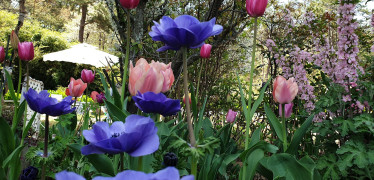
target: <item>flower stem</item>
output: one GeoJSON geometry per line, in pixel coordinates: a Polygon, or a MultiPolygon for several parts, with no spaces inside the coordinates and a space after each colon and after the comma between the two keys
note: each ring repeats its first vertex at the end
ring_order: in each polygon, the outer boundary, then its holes
{"type": "Polygon", "coordinates": [[[131,23],[130,14],[130,10],[128,10],[127,13],[127,27],[126,50],[126,55],[124,63],[124,68],[122,81],[121,96],[121,103],[123,103],[122,99],[123,101],[125,98],[125,89],[127,77],[127,73],[129,61],[130,46],[131,30],[131,23]]]}
{"type": "Polygon", "coordinates": [[[138,166],[137,170],[140,171],[144,170],[143,169],[143,156],[140,156],[138,159],[138,166]]]}
{"type": "MultiPolygon", "coordinates": [[[[256,46],[257,30],[257,17],[255,17],[254,20],[254,34],[252,48],[252,58],[251,63],[250,78],[249,91],[248,108],[247,112],[243,112],[246,113],[247,113],[246,125],[245,138],[245,150],[247,150],[249,145],[249,128],[251,121],[251,117],[249,117],[249,113],[251,110],[252,97],[252,93],[253,75],[254,71],[256,46]]],[[[246,180],[246,171],[247,167],[246,163],[244,163],[243,170],[243,180],[246,180]]]]}
{"type": "Polygon", "coordinates": [[[285,104],[281,104],[282,108],[282,116],[283,132],[283,152],[286,152],[287,148],[287,137],[286,133],[287,133],[285,113],[285,104]]]}
{"type": "Polygon", "coordinates": [[[121,169],[120,167],[121,172],[124,171],[124,153],[120,153],[120,159],[121,169]]]}
{"type": "MultiPolygon", "coordinates": [[[[26,91],[28,91],[29,87],[29,64],[30,63],[26,62],[26,91]]],[[[23,130],[26,126],[27,116],[27,106],[26,104],[24,113],[23,126],[23,130]]]]}
{"type": "MultiPolygon", "coordinates": [[[[191,147],[194,148],[196,147],[196,140],[194,135],[193,124],[192,124],[189,99],[188,82],[188,78],[187,59],[187,49],[186,47],[182,47],[183,61],[183,72],[184,88],[186,109],[188,128],[190,140],[191,147]]],[[[197,162],[193,156],[191,156],[192,160],[191,165],[191,174],[193,174],[196,178],[197,168],[197,162]]]]}
{"type": "Polygon", "coordinates": [[[192,155],[191,158],[191,174],[193,174],[196,180],[197,178],[197,161],[196,157],[192,155]]]}
{"type": "MultiPolygon", "coordinates": [[[[45,159],[48,155],[48,143],[49,127],[49,117],[50,116],[46,115],[45,124],[45,134],[44,147],[43,156],[45,159]]],[[[42,175],[41,179],[44,180],[45,180],[45,170],[46,162],[44,162],[42,169],[42,175]]]]}
{"type": "Polygon", "coordinates": [[[20,58],[19,60],[19,79],[17,91],[17,98],[18,100],[18,95],[20,91],[22,80],[22,63],[20,62],[22,62],[20,58]]]}

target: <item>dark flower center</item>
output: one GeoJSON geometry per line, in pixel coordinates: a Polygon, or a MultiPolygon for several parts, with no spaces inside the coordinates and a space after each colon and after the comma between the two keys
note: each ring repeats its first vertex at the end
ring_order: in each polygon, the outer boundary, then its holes
{"type": "Polygon", "coordinates": [[[124,133],[125,132],[120,132],[122,133],[113,133],[111,137],[111,138],[115,138],[118,137],[124,133]]]}
{"type": "Polygon", "coordinates": [[[164,162],[163,163],[166,167],[170,166],[172,166],[176,167],[178,160],[178,159],[177,155],[171,152],[168,152],[170,153],[166,153],[164,156],[164,160],[163,158],[164,162]]]}

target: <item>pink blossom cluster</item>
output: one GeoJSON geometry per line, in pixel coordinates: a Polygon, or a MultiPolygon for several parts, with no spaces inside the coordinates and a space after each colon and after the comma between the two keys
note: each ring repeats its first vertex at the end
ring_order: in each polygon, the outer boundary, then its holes
{"type": "MultiPolygon", "coordinates": [[[[371,21],[371,25],[373,28],[373,33],[374,31],[374,14],[372,14],[371,21]]],[[[373,52],[374,54],[374,44],[371,48],[371,52],[373,52]]]]}
{"type": "Polygon", "coordinates": [[[350,90],[349,89],[345,82],[356,82],[358,78],[357,70],[360,69],[363,73],[363,69],[360,66],[357,61],[358,56],[357,55],[359,51],[358,44],[358,36],[354,33],[355,29],[357,29],[358,25],[354,20],[355,9],[355,5],[350,3],[344,3],[343,1],[338,9],[338,14],[340,15],[337,22],[338,26],[338,49],[337,53],[338,59],[337,70],[334,75],[333,79],[336,83],[340,84],[345,87],[346,91],[350,90]]]}
{"type": "Polygon", "coordinates": [[[286,23],[287,25],[288,23],[288,27],[286,24],[285,29],[286,35],[287,35],[292,32],[292,27],[296,26],[295,25],[295,23],[292,17],[291,11],[288,9],[285,10],[287,11],[285,17],[284,15],[284,19],[286,23]]]}

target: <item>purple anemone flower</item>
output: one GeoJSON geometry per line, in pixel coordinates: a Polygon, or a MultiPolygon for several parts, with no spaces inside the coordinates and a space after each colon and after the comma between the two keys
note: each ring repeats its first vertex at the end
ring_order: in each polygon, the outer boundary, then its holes
{"type": "MultiPolygon", "coordinates": [[[[185,176],[181,178],[180,177],[178,169],[174,167],[168,167],[155,173],[146,174],[146,173],[138,171],[130,170],[126,170],[117,174],[115,177],[106,177],[98,176],[93,178],[93,180],[132,180],[136,179],[137,180],[194,180],[194,176],[192,175],[185,176]]],[[[67,180],[65,179],[74,180],[85,180],[83,177],[73,172],[62,171],[62,172],[56,174],[56,180],[67,180]]]]}
{"type": "Polygon", "coordinates": [[[59,116],[65,114],[72,113],[75,109],[75,107],[71,109],[71,105],[72,105],[74,101],[73,101],[71,96],[68,96],[65,98],[60,102],[57,101],[57,99],[49,97],[50,94],[46,90],[42,91],[38,94],[34,89],[30,88],[27,93],[24,93],[24,96],[29,106],[32,110],[37,112],[41,114],[46,114],[52,116],[59,116]]]}
{"type": "Polygon", "coordinates": [[[154,122],[151,118],[137,115],[131,115],[126,118],[126,123],[119,121],[114,122],[111,126],[106,122],[98,122],[94,124],[92,130],[83,130],[83,135],[90,144],[82,147],[81,151],[83,155],[96,154],[104,154],[102,153],[115,154],[125,152],[129,154],[134,157],[142,156],[150,154],[154,152],[158,149],[159,145],[159,138],[157,134],[157,128],[154,122]]]}
{"type": "Polygon", "coordinates": [[[61,172],[60,172],[56,174],[55,175],[56,180],[85,180],[85,178],[73,172],[63,171],[61,172]]]}
{"type": "Polygon", "coordinates": [[[178,111],[179,112],[181,108],[180,104],[180,100],[176,100],[168,98],[162,93],[157,94],[151,91],[141,94],[139,91],[137,95],[132,97],[135,102],[135,105],[141,110],[146,113],[157,113],[162,115],[163,116],[167,116],[176,115],[178,111]]]}
{"type": "Polygon", "coordinates": [[[170,49],[174,50],[178,50],[182,47],[194,48],[198,48],[203,45],[205,40],[211,36],[217,35],[221,33],[224,28],[220,25],[215,25],[216,17],[206,22],[201,22],[193,16],[187,15],[182,15],[174,19],[167,16],[163,16],[159,23],[154,21],[155,26],[152,26],[152,31],[148,33],[154,41],[160,41],[165,43],[165,45],[156,51],[164,51],[170,49]]]}

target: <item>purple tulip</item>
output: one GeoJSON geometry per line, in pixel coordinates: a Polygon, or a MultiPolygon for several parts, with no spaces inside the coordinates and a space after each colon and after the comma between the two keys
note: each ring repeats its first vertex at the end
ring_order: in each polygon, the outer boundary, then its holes
{"type": "Polygon", "coordinates": [[[3,47],[1,45],[0,48],[0,63],[2,63],[5,59],[5,51],[3,47]]]}
{"type": "Polygon", "coordinates": [[[84,69],[81,71],[81,78],[83,81],[83,82],[87,83],[91,83],[93,82],[95,77],[95,73],[90,70],[84,69]]]}
{"type": "Polygon", "coordinates": [[[268,5],[268,0],[246,0],[246,9],[248,14],[252,17],[258,17],[263,16],[264,13],[266,9],[267,3],[268,5]]]}
{"type": "MultiPolygon", "coordinates": [[[[291,104],[285,104],[285,118],[289,118],[290,117],[292,113],[293,103],[289,103],[291,104]]],[[[282,106],[283,105],[279,104],[279,116],[282,117],[282,106]]]]}
{"type": "Polygon", "coordinates": [[[194,48],[198,48],[203,45],[205,40],[211,36],[217,35],[221,33],[224,28],[220,25],[215,25],[216,17],[207,22],[201,22],[193,16],[187,15],[182,15],[174,19],[171,18],[165,15],[160,21],[160,23],[154,22],[155,26],[152,26],[152,30],[149,34],[154,41],[160,41],[166,44],[156,51],[164,51],[170,49],[174,50],[178,50],[182,47],[194,48]]]}
{"type": "Polygon", "coordinates": [[[108,153],[109,154],[116,154],[120,153],[125,152],[129,154],[134,157],[142,156],[150,154],[154,152],[158,149],[159,145],[159,138],[157,134],[157,128],[154,122],[151,118],[137,115],[131,115],[126,118],[125,123],[118,121],[114,122],[111,126],[106,122],[98,122],[93,125],[93,129],[89,130],[84,130],[83,135],[90,144],[83,147],[81,151],[83,155],[108,153]]]}
{"type": "Polygon", "coordinates": [[[211,51],[212,47],[212,45],[208,44],[204,44],[201,48],[200,52],[200,56],[203,58],[210,58],[211,51]]]}
{"type": "Polygon", "coordinates": [[[104,100],[106,100],[105,94],[102,92],[101,93],[96,95],[96,100],[99,104],[103,104],[104,102],[104,100]]]}
{"type": "Polygon", "coordinates": [[[18,54],[20,59],[24,61],[29,61],[33,59],[34,57],[34,50],[33,43],[31,42],[21,42],[23,43],[18,43],[18,54]]]}
{"type": "Polygon", "coordinates": [[[226,116],[226,121],[229,123],[233,123],[235,120],[237,113],[237,112],[231,110],[233,109],[229,109],[229,110],[226,116]]]}
{"type": "Polygon", "coordinates": [[[162,115],[163,116],[169,116],[177,114],[180,110],[181,106],[180,105],[180,100],[176,100],[168,98],[163,94],[161,93],[156,94],[156,93],[150,91],[143,94],[142,95],[139,91],[137,95],[132,97],[135,102],[135,105],[141,110],[146,113],[157,113],[162,115]]]}
{"type": "Polygon", "coordinates": [[[63,172],[56,173],[55,176],[56,180],[85,180],[85,178],[73,172],[61,171],[63,172]]]}
{"type": "Polygon", "coordinates": [[[71,106],[74,102],[71,96],[68,96],[65,98],[60,102],[57,101],[57,99],[49,97],[50,94],[46,90],[42,91],[38,94],[34,89],[30,88],[27,93],[24,93],[24,96],[29,106],[32,110],[37,112],[41,114],[46,114],[52,116],[59,116],[65,114],[72,113],[75,109],[75,107],[71,109],[71,106]]]}

